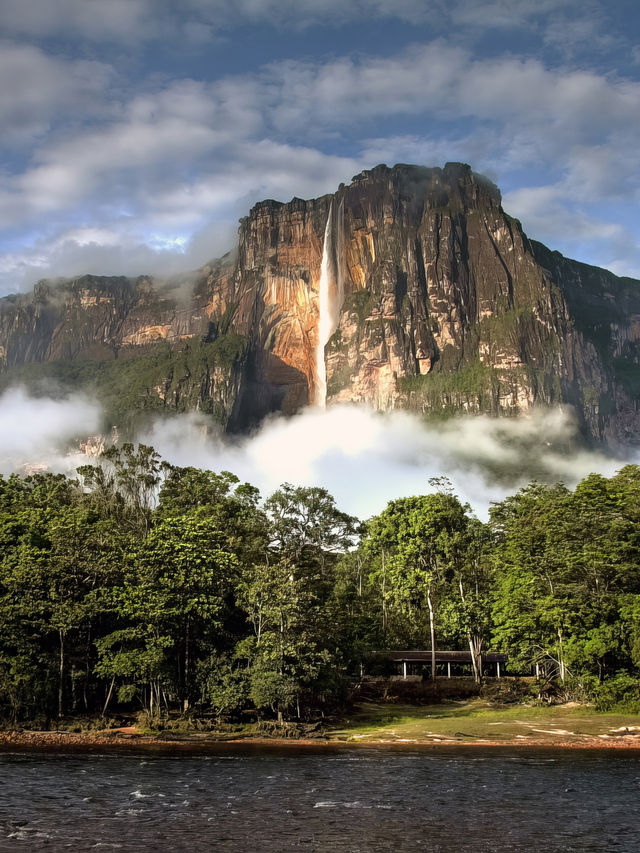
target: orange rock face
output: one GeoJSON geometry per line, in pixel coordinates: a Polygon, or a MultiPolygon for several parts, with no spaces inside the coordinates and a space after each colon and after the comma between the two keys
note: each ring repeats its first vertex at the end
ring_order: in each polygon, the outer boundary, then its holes
{"type": "MultiPolygon", "coordinates": [[[[625,398],[587,326],[573,322],[571,299],[562,292],[567,275],[579,280],[584,268],[573,261],[571,269],[552,270],[539,244],[531,244],[518,223],[503,212],[498,188],[462,164],[449,164],[443,169],[381,166],[360,175],[333,195],[310,201],[295,199],[287,204],[269,201],[256,205],[240,226],[238,257],[229,299],[234,308],[233,327],[249,340],[249,377],[245,387],[244,415],[251,421],[276,408],[289,412],[314,399],[319,311],[318,289],[326,221],[332,208],[330,252],[336,293],[340,291],[339,322],[325,352],[328,402],[361,402],[382,410],[399,406],[426,412],[489,412],[493,414],[525,412],[539,404],[568,403],[575,407],[585,431],[600,438],[620,437],[615,415],[603,413],[601,401],[625,398]]],[[[633,340],[637,324],[629,322],[619,331],[618,352],[633,340]]],[[[600,270],[613,290],[619,280],[600,270]]],[[[640,415],[633,428],[640,433],[640,415]]]]}
{"type": "Polygon", "coordinates": [[[226,428],[245,429],[273,411],[292,413],[323,396],[326,377],[326,403],[357,402],[379,409],[408,408],[427,415],[467,413],[518,414],[537,406],[559,403],[573,405],[585,435],[610,442],[640,439],[640,283],[566,259],[527,238],[518,222],[504,213],[498,188],[463,164],[447,164],[443,169],[412,166],[379,167],[356,176],[350,184],[316,200],[262,201],[241,221],[237,251],[209,264],[196,274],[160,284],[149,279],[86,277],[57,285],[39,283],[31,296],[0,299],[0,367],[10,368],[28,362],[73,359],[107,360],[155,346],[209,348],[202,358],[154,378],[148,394],[176,408],[187,384],[190,404],[207,411],[219,409],[226,428]],[[332,332],[319,365],[320,287],[323,252],[332,319],[323,325],[332,332]]]}
{"type": "Polygon", "coordinates": [[[232,300],[234,307],[233,328],[251,341],[250,389],[247,393],[268,410],[274,407],[291,413],[313,399],[316,381],[315,354],[318,338],[318,295],[325,223],[329,207],[328,198],[314,202],[294,201],[287,205],[267,201],[256,206],[241,226],[232,300]]]}

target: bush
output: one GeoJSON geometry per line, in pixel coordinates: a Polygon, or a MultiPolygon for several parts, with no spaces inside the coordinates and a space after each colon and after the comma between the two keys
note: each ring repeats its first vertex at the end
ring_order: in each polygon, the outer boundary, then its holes
{"type": "Polygon", "coordinates": [[[619,671],[613,676],[595,687],[594,696],[596,708],[602,711],[614,711],[627,713],[640,714],[640,679],[631,675],[625,671],[619,671]]]}

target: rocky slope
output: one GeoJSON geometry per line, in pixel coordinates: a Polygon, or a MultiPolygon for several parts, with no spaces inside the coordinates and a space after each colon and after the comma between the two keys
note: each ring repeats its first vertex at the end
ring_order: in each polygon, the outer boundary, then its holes
{"type": "Polygon", "coordinates": [[[194,278],[160,284],[149,279],[87,277],[71,282],[38,284],[32,295],[0,299],[0,383],[43,376],[77,384],[88,381],[109,387],[123,410],[202,410],[213,413],[228,429],[244,429],[271,411],[293,412],[308,403],[363,402],[380,409],[409,408],[433,417],[457,412],[519,414],[541,404],[568,403],[574,407],[586,437],[610,443],[640,439],[640,283],[567,259],[526,238],[519,223],[503,212],[498,188],[460,163],[441,168],[379,166],[357,176],[334,194],[310,201],[260,202],[240,224],[237,253],[205,268],[194,278]]]}

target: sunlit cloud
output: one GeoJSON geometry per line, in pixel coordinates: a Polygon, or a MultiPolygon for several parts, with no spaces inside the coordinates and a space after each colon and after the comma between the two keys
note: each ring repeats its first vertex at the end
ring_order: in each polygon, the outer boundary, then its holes
{"type": "Polygon", "coordinates": [[[213,431],[205,419],[195,414],[157,421],[140,439],[153,445],[172,464],[230,471],[257,486],[266,496],[284,481],[299,485],[321,485],[328,489],[344,509],[364,519],[382,509],[390,499],[429,492],[429,478],[442,475],[449,476],[457,493],[485,518],[490,502],[499,500],[534,478],[574,484],[593,470],[609,475],[625,464],[625,460],[582,449],[570,411],[565,409],[542,410],[521,419],[494,419],[487,417],[456,418],[434,426],[407,412],[379,413],[357,406],[334,406],[325,412],[311,408],[292,418],[277,417],[265,422],[254,434],[236,441],[213,431]]]}
{"type": "Polygon", "coordinates": [[[13,472],[24,472],[25,466],[36,469],[72,472],[73,464],[67,456],[69,447],[99,430],[100,408],[83,395],[74,395],[61,399],[31,396],[24,389],[14,388],[5,392],[0,398],[0,474],[9,474],[13,472]]]}

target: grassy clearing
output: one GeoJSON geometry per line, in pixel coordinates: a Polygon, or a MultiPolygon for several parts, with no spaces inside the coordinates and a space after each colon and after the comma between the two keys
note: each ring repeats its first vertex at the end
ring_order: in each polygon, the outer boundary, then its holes
{"type": "Polygon", "coordinates": [[[538,742],[579,741],[596,737],[603,738],[616,737],[616,730],[636,731],[640,739],[640,716],[598,713],[588,706],[529,707],[520,705],[501,708],[489,705],[485,700],[477,699],[469,701],[445,703],[431,706],[389,705],[363,702],[341,728],[330,732],[331,739],[365,742],[369,741],[418,742],[492,740],[506,743],[523,739],[538,742]]]}

